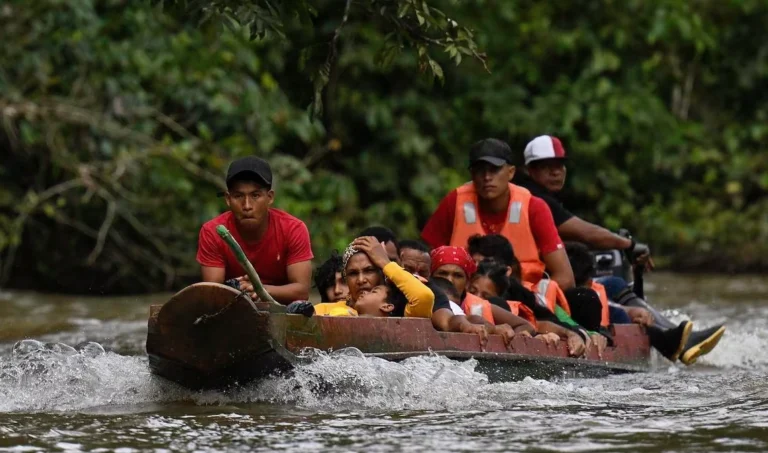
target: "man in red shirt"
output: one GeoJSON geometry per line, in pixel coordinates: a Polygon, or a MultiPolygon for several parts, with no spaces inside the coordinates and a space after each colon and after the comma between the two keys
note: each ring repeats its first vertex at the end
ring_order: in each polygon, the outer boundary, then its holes
{"type": "Polygon", "coordinates": [[[421,238],[434,248],[444,245],[456,245],[467,247],[465,236],[472,232],[483,234],[502,234],[515,246],[515,250],[528,250],[529,262],[538,261],[541,268],[545,266],[551,278],[564,290],[574,286],[574,278],[567,255],[554,223],[549,207],[542,199],[531,196],[527,190],[509,183],[515,172],[511,148],[504,142],[496,139],[486,139],[474,144],[470,151],[469,167],[472,178],[472,187],[467,184],[449,193],[442,201],[423,229],[421,238]],[[457,227],[465,231],[457,232],[457,227]],[[471,192],[468,198],[466,192],[471,192]]]}
{"type": "Polygon", "coordinates": [[[298,300],[308,300],[312,269],[311,264],[313,257],[308,229],[302,221],[283,211],[271,207],[274,199],[271,169],[267,161],[251,156],[232,161],[227,173],[225,199],[229,210],[204,224],[200,230],[198,246],[197,260],[201,266],[202,280],[206,282],[228,283],[250,293],[253,298],[257,297],[243,269],[232,252],[216,231],[217,225],[224,225],[238,242],[259,275],[266,290],[276,301],[285,304],[298,300]]]}

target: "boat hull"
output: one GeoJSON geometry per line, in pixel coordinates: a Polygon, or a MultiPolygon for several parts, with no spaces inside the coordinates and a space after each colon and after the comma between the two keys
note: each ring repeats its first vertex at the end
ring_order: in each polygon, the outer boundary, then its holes
{"type": "Polygon", "coordinates": [[[269,304],[255,304],[232,288],[212,283],[198,283],[182,290],[161,306],[152,306],[150,311],[147,347],[151,372],[190,388],[219,388],[247,382],[289,370],[306,359],[302,352],[310,348],[327,351],[350,347],[358,349],[367,356],[397,361],[411,357],[435,354],[458,360],[474,359],[478,361],[478,370],[487,374],[491,381],[515,380],[525,376],[544,377],[568,375],[599,376],[612,373],[641,371],[647,369],[650,353],[649,343],[642,327],[635,325],[619,325],[614,327],[615,347],[608,348],[600,359],[594,346],[583,359],[569,358],[565,343],[561,341],[557,346],[549,346],[538,339],[518,336],[507,346],[499,335],[492,335],[483,349],[477,335],[435,331],[429,319],[409,318],[328,317],[324,316],[307,317],[271,311],[269,304]]]}

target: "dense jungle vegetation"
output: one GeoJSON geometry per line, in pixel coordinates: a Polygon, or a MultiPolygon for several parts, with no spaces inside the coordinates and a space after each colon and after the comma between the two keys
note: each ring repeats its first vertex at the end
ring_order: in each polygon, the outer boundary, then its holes
{"type": "Polygon", "coordinates": [[[363,226],[385,223],[404,237],[414,237],[444,194],[468,178],[465,153],[472,142],[491,135],[508,141],[520,154],[529,139],[544,133],[560,136],[571,156],[566,204],[579,215],[613,229],[625,227],[650,244],[661,265],[680,270],[745,271],[768,269],[768,41],[764,38],[768,15],[767,0],[597,0],[550,1],[532,0],[248,0],[242,1],[12,0],[0,6],[0,286],[71,292],[142,292],[176,288],[197,277],[196,240],[200,225],[226,207],[218,195],[229,160],[254,153],[271,161],[276,174],[277,205],[307,222],[317,258],[345,245],[363,226]]]}

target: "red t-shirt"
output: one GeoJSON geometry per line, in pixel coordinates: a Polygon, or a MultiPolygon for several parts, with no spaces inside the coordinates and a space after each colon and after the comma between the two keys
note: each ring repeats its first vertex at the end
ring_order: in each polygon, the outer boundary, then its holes
{"type": "MultiPolygon", "coordinates": [[[[537,197],[531,197],[529,205],[529,222],[532,233],[540,253],[545,255],[564,247],[555,225],[551,212],[545,201],[537,197]]],[[[425,226],[421,234],[422,239],[433,248],[449,244],[452,237],[457,197],[457,191],[453,190],[440,203],[438,207],[425,226]]],[[[481,223],[487,234],[496,234],[501,231],[506,220],[506,212],[488,213],[478,207],[481,223]]]]}
{"type": "Polygon", "coordinates": [[[308,229],[302,221],[281,210],[269,208],[269,225],[263,238],[257,242],[249,243],[244,241],[236,227],[233,213],[228,211],[205,223],[200,230],[197,257],[197,262],[203,266],[225,268],[225,280],[245,275],[245,271],[227,245],[215,230],[218,225],[224,225],[241,246],[246,256],[253,265],[263,283],[270,285],[287,285],[287,266],[300,262],[312,260],[313,256],[308,229]]]}

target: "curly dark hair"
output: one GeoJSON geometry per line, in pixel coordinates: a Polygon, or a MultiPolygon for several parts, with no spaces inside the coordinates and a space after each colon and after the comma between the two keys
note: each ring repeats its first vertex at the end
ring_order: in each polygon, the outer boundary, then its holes
{"type": "Polygon", "coordinates": [[[336,272],[342,272],[343,265],[341,257],[335,249],[329,258],[316,269],[314,276],[314,282],[316,287],[320,294],[322,302],[330,302],[326,295],[326,291],[335,284],[336,272]]]}

